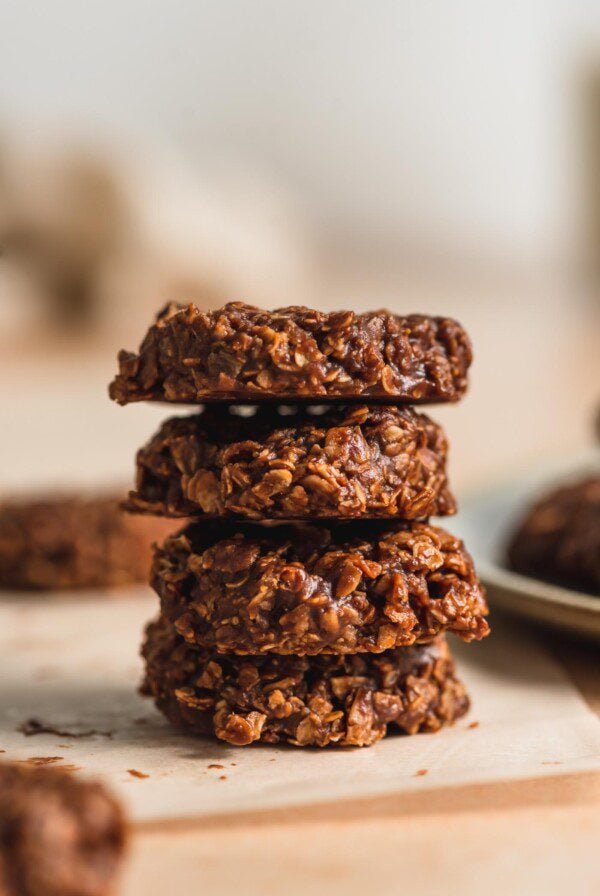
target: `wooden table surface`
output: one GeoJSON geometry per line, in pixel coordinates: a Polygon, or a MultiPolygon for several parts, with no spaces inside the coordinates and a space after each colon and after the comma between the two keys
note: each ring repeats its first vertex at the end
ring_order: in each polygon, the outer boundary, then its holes
{"type": "MultiPolygon", "coordinates": [[[[563,775],[558,772],[545,779],[441,789],[427,793],[249,815],[237,820],[230,817],[192,824],[184,822],[141,825],[134,830],[128,864],[122,885],[121,896],[157,896],[171,889],[178,894],[201,892],[223,896],[284,894],[395,894],[399,892],[434,894],[532,894],[582,896],[600,892],[600,771],[563,775]]],[[[600,662],[597,648],[550,634],[544,639],[548,651],[560,662],[591,708],[600,715],[600,662]]]]}

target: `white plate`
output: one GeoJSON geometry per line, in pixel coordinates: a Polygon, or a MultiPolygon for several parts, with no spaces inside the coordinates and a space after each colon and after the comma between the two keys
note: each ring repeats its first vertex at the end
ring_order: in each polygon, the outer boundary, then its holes
{"type": "Polygon", "coordinates": [[[451,529],[463,538],[476,563],[479,574],[487,587],[492,611],[496,606],[548,625],[565,629],[600,642],[600,598],[543,582],[511,571],[505,565],[506,547],[515,526],[535,498],[557,485],[593,472],[598,473],[600,466],[600,454],[595,452],[536,469],[529,474],[463,501],[459,515],[451,529]]]}

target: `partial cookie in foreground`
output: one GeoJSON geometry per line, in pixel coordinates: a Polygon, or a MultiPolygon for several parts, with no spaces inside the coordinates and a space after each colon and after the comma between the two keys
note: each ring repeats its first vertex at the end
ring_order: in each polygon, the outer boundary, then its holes
{"type": "Polygon", "coordinates": [[[51,495],[37,498],[29,497],[17,498],[0,503],[0,587],[21,590],[54,590],[105,587],[110,588],[140,582],[147,582],[153,542],[162,540],[176,528],[173,522],[147,517],[133,517],[120,509],[118,497],[81,497],[65,495],[51,495]]]}
{"type": "Polygon", "coordinates": [[[287,412],[272,406],[260,406],[252,417],[231,413],[228,408],[215,405],[207,407],[201,415],[167,420],[148,444],[137,453],[137,488],[130,494],[127,508],[133,511],[178,517],[195,516],[239,516],[251,519],[384,518],[424,519],[432,515],[454,514],[456,505],[448,486],[446,468],[448,445],[442,428],[424,415],[409,408],[386,406],[359,406],[342,409],[330,408],[320,415],[297,409],[287,412]]]}
{"type": "Polygon", "coordinates": [[[100,783],[81,781],[68,772],[46,767],[33,767],[26,764],[2,762],[0,768],[0,896],[107,896],[114,891],[114,885],[125,847],[125,820],[120,806],[100,783]]]}
{"type": "Polygon", "coordinates": [[[485,616],[488,611],[484,589],[477,577],[471,559],[460,540],[440,528],[422,523],[381,523],[372,521],[330,525],[264,527],[257,524],[196,523],[169,539],[156,551],[150,582],[161,598],[162,612],[189,642],[225,653],[248,654],[270,653],[295,654],[378,652],[429,640],[447,629],[467,641],[484,637],[490,631],[485,616]]]}
{"type": "Polygon", "coordinates": [[[231,303],[215,311],[203,312],[193,305],[171,305],[164,309],[148,332],[137,353],[122,351],[119,356],[119,372],[110,387],[110,396],[120,404],[148,400],[188,403],[217,401],[258,402],[264,400],[379,400],[387,402],[447,402],[459,400],[467,388],[467,372],[472,359],[470,340],[461,325],[452,319],[413,314],[404,316],[381,311],[358,314],[352,311],[322,312],[299,306],[266,311],[240,303],[231,303]]]}
{"type": "Polygon", "coordinates": [[[163,617],[149,625],[143,652],[146,662],[146,676],[143,689],[173,724],[194,733],[211,734],[234,745],[246,745],[256,741],[272,743],[287,742],[298,746],[369,745],[384,737],[389,726],[411,734],[435,731],[463,715],[470,705],[463,685],[456,677],[450,650],[442,637],[426,645],[389,651],[376,655],[298,657],[274,655],[255,657],[224,656],[188,645],[163,617]]]}
{"type": "Polygon", "coordinates": [[[592,476],[554,490],[539,500],[532,508],[519,526],[512,539],[508,551],[509,565],[518,572],[554,583],[600,596],[600,476],[592,476]]]}

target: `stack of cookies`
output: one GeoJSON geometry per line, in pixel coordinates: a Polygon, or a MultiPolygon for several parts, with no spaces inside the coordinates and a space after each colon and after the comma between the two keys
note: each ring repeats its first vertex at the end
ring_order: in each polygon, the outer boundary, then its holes
{"type": "Polygon", "coordinates": [[[456,506],[446,476],[447,442],[442,428],[410,405],[458,400],[465,392],[471,352],[468,336],[456,321],[419,315],[401,316],[382,311],[358,315],[350,311],[325,313],[298,306],[269,312],[235,302],[211,313],[173,304],[160,313],[137,353],[122,352],[110,396],[121,404],[143,400],[202,405],[194,415],[169,419],[137,456],[137,483],[127,502],[129,511],[194,520],[155,551],[151,580],[161,602],[161,616],[148,627],[143,652],[147,664],[144,690],[175,725],[241,745],[257,741],[302,745],[370,745],[394,728],[409,733],[436,730],[467,712],[468,698],[455,670],[444,632],[452,632],[468,642],[488,634],[486,597],[462,541],[428,522],[429,517],[453,514],[456,506]]]}

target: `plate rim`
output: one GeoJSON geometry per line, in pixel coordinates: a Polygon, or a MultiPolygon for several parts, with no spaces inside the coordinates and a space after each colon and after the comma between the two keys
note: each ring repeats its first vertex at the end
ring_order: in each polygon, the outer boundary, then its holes
{"type": "MultiPolygon", "coordinates": [[[[600,640],[600,596],[573,589],[514,571],[502,564],[498,554],[500,530],[490,544],[473,544],[473,554],[478,574],[492,597],[492,613],[495,605],[499,610],[505,609],[513,613],[566,630],[574,631],[600,640]]],[[[459,527],[470,549],[468,532],[476,523],[477,515],[483,507],[492,508],[508,490],[520,496],[510,514],[516,518],[526,512],[527,502],[533,502],[546,486],[550,489],[553,485],[600,469],[600,451],[595,447],[567,457],[555,458],[528,470],[519,469],[515,475],[502,477],[494,486],[471,492],[461,504],[459,516],[465,523],[459,527]]]]}

